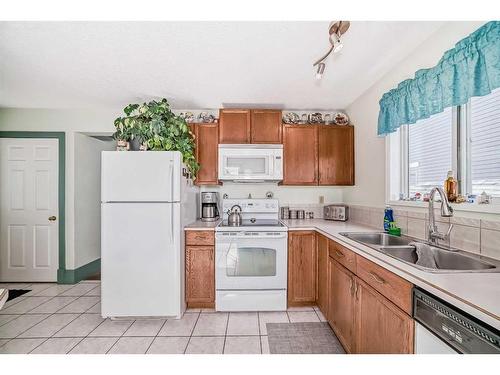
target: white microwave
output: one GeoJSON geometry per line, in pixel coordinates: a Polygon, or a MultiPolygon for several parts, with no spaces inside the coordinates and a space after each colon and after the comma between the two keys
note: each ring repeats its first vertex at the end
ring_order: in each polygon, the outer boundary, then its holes
{"type": "Polygon", "coordinates": [[[245,182],[277,182],[283,180],[283,145],[279,144],[219,144],[218,169],[218,178],[222,181],[245,182]]]}

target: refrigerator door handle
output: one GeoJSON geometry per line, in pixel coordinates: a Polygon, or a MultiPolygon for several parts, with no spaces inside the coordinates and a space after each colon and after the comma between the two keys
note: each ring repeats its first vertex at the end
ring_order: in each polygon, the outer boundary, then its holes
{"type": "Polygon", "coordinates": [[[170,221],[170,243],[174,243],[174,209],[173,205],[169,205],[171,206],[170,209],[171,214],[170,221]]]}
{"type": "Polygon", "coordinates": [[[170,202],[173,202],[174,198],[174,190],[173,171],[173,161],[171,160],[169,164],[169,170],[170,188],[170,202]]]}

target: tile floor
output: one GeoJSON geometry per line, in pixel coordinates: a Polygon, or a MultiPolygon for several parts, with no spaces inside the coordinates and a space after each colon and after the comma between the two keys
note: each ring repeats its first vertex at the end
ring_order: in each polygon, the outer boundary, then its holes
{"type": "Polygon", "coordinates": [[[207,309],[189,309],[180,320],[170,319],[136,320],[113,320],[100,318],[100,281],[84,281],[74,285],[60,285],[48,283],[26,284],[0,284],[0,288],[30,289],[33,291],[8,302],[0,312],[0,353],[62,354],[66,353],[109,354],[180,354],[184,353],[245,354],[269,354],[266,323],[293,322],[313,322],[326,321],[320,311],[315,307],[292,308],[285,312],[222,313],[207,309]]]}

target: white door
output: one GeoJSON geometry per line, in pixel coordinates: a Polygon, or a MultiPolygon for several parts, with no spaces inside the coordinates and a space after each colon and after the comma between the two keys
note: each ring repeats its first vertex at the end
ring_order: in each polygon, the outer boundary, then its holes
{"type": "Polygon", "coordinates": [[[57,281],[58,257],[58,139],[28,139],[0,138],[0,281],[20,281],[24,282],[51,281],[57,281]]]}

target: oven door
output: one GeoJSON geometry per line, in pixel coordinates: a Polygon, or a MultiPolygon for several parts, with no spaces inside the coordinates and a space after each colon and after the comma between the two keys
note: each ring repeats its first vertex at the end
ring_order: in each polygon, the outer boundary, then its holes
{"type": "Polygon", "coordinates": [[[216,236],[216,290],[245,290],[286,289],[287,285],[287,232],[218,232],[216,236]]]}

